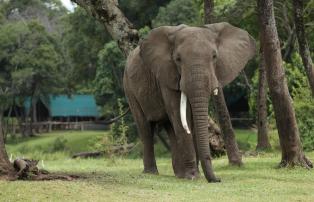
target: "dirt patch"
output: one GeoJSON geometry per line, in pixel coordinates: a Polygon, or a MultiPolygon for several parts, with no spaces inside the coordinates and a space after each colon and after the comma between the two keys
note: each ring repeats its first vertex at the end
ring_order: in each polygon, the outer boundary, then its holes
{"type": "Polygon", "coordinates": [[[69,174],[51,173],[46,170],[37,168],[38,161],[36,160],[24,159],[16,159],[13,163],[14,170],[9,174],[5,175],[0,175],[0,180],[8,180],[12,181],[19,180],[42,181],[55,180],[60,180],[71,181],[82,177],[78,175],[69,174]]]}

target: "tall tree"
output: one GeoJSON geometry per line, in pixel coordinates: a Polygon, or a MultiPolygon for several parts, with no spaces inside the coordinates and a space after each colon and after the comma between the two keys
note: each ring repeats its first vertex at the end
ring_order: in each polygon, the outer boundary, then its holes
{"type": "Polygon", "coordinates": [[[66,15],[62,20],[61,27],[63,28],[63,32],[61,40],[65,54],[66,53],[67,60],[71,67],[69,71],[71,74],[71,81],[72,86],[79,85],[78,88],[85,88],[95,77],[97,67],[98,53],[111,38],[102,24],[94,19],[94,18],[83,9],[79,7],[73,12],[66,15]]]}
{"type": "MultiPolygon", "coordinates": [[[[213,100],[214,102],[215,109],[218,115],[219,124],[221,128],[223,135],[226,149],[228,158],[231,165],[242,165],[242,157],[240,153],[236,142],[235,135],[232,125],[229,113],[226,104],[222,87],[219,87],[218,91],[218,95],[214,96],[213,100]]],[[[214,4],[213,0],[204,0],[204,20],[205,24],[207,23],[211,23],[213,20],[213,14],[214,4]]]]}
{"type": "Polygon", "coordinates": [[[209,24],[213,22],[213,16],[214,4],[214,0],[204,0],[204,22],[205,24],[209,24]]]}
{"type": "MultiPolygon", "coordinates": [[[[257,143],[256,150],[262,150],[271,148],[271,146],[269,142],[268,133],[267,112],[267,82],[265,65],[265,61],[264,57],[263,48],[261,47],[260,50],[260,63],[259,67],[258,84],[257,109],[258,107],[257,116],[257,126],[258,130],[257,139],[257,143]]],[[[264,45],[263,44],[262,40],[263,41],[261,36],[260,35],[261,46],[264,45]]]]}
{"type": "Polygon", "coordinates": [[[305,34],[305,29],[303,17],[303,0],[293,0],[293,7],[295,24],[296,28],[296,32],[299,46],[299,51],[302,58],[302,60],[308,79],[312,93],[312,96],[314,96],[314,68],[309,49],[305,34]]]}
{"type": "Polygon", "coordinates": [[[5,147],[4,143],[3,128],[2,124],[3,120],[3,111],[0,111],[0,177],[3,176],[7,175],[13,172],[13,168],[8,158],[8,156],[5,147]]]}
{"type": "Polygon", "coordinates": [[[288,90],[287,82],[286,81],[283,66],[279,40],[274,16],[273,1],[271,0],[257,0],[259,20],[261,30],[264,56],[266,66],[267,80],[274,109],[282,153],[282,157],[280,165],[282,167],[298,165],[304,166],[308,168],[313,167],[311,162],[304,155],[301,144],[298,127],[296,121],[294,109],[292,105],[292,100],[288,90]]]}
{"type": "Polygon", "coordinates": [[[4,81],[2,73],[1,75],[0,73],[0,85],[1,83],[0,92],[0,179],[3,177],[9,177],[14,171],[13,167],[8,158],[7,152],[6,151],[4,142],[3,125],[3,117],[4,111],[8,105],[8,100],[10,99],[10,95],[9,91],[10,89],[8,85],[9,83],[4,81]]]}

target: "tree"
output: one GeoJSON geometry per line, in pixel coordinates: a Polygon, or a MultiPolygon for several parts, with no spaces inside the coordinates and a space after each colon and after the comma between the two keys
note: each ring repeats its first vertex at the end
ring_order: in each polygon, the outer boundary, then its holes
{"type": "Polygon", "coordinates": [[[195,2],[188,0],[173,0],[168,4],[164,7],[160,7],[159,10],[158,14],[154,20],[152,20],[153,27],[157,27],[167,25],[176,25],[180,24],[197,25],[202,24],[198,9],[195,3],[195,2]]]}
{"type": "Polygon", "coordinates": [[[71,74],[71,84],[73,87],[84,88],[95,78],[97,66],[98,52],[103,48],[105,43],[111,40],[111,36],[107,32],[101,23],[98,22],[83,9],[79,7],[72,13],[70,13],[63,18],[60,24],[63,29],[62,32],[62,38],[60,38],[66,57],[70,67],[69,71],[71,74]]]}
{"type": "Polygon", "coordinates": [[[6,177],[10,177],[14,171],[12,164],[10,162],[5,148],[3,132],[3,114],[6,107],[8,103],[9,97],[9,87],[6,85],[9,84],[2,81],[4,81],[1,77],[1,73],[0,75],[0,85],[1,83],[0,92],[0,180],[2,176],[6,177]]]}
{"type": "MultiPolygon", "coordinates": [[[[258,130],[257,139],[257,143],[256,150],[261,150],[268,149],[272,148],[269,142],[268,133],[267,112],[267,82],[265,66],[265,61],[263,52],[263,48],[261,47],[260,50],[260,63],[259,68],[258,83],[258,89],[257,106],[258,110],[257,115],[257,126],[258,130]]],[[[261,40],[261,46],[263,45],[262,39],[260,36],[261,40]]]]}
{"type": "Polygon", "coordinates": [[[119,6],[127,18],[128,19],[133,23],[135,28],[139,29],[145,26],[147,26],[151,28],[153,27],[152,22],[154,18],[155,18],[159,11],[160,6],[164,6],[170,2],[170,0],[144,0],[146,1],[140,0],[122,0],[124,1],[119,1],[119,6]]]}
{"type": "Polygon", "coordinates": [[[260,27],[262,36],[263,50],[265,60],[268,85],[270,90],[271,99],[273,104],[280,142],[282,153],[282,157],[280,165],[282,167],[298,165],[301,165],[307,168],[313,167],[311,162],[306,158],[303,152],[300,139],[298,127],[296,122],[295,113],[292,104],[292,100],[290,96],[283,68],[282,59],[278,35],[274,16],[273,1],[271,0],[257,0],[260,27]]]}
{"type": "Polygon", "coordinates": [[[98,57],[98,62],[97,67],[96,76],[93,82],[94,90],[94,94],[96,98],[97,103],[104,107],[102,112],[104,116],[115,116],[115,114],[119,110],[117,100],[119,99],[123,99],[123,104],[127,104],[125,99],[122,81],[125,64],[125,60],[123,54],[114,41],[112,41],[104,45],[106,46],[99,52],[98,57]]]}
{"type": "Polygon", "coordinates": [[[296,28],[296,32],[299,46],[299,51],[302,58],[302,60],[310,86],[312,92],[312,96],[314,96],[314,68],[309,49],[305,34],[305,29],[303,17],[303,0],[293,0],[293,7],[295,24],[296,28]]]}
{"type": "MultiPolygon", "coordinates": [[[[229,161],[230,164],[235,165],[242,165],[242,158],[237,145],[234,132],[231,121],[227,106],[225,100],[222,87],[219,87],[218,91],[218,95],[214,96],[213,98],[215,109],[218,115],[218,118],[220,126],[222,130],[223,135],[226,149],[229,161]]],[[[205,23],[211,23],[212,21],[213,16],[212,15],[214,7],[214,3],[213,0],[204,0],[204,14],[205,12],[204,19],[205,23]]]]}
{"type": "MultiPolygon", "coordinates": [[[[39,24],[35,21],[30,21],[25,23],[21,22],[11,22],[0,27],[0,47],[2,51],[0,53],[0,62],[4,68],[0,72],[6,75],[6,80],[10,82],[10,89],[13,93],[14,101],[16,97],[21,100],[22,104],[29,98],[31,104],[29,112],[29,116],[31,120],[27,131],[29,135],[32,135],[31,128],[31,124],[37,121],[36,106],[37,100],[46,98],[51,94],[57,93],[63,91],[65,81],[62,76],[65,69],[64,61],[60,52],[58,45],[52,36],[46,32],[44,27],[39,24]]],[[[13,100],[10,106],[14,105],[13,100]]]]}
{"type": "Polygon", "coordinates": [[[214,0],[204,0],[204,22],[205,24],[209,24],[213,22],[213,16],[214,4],[214,0]]]}

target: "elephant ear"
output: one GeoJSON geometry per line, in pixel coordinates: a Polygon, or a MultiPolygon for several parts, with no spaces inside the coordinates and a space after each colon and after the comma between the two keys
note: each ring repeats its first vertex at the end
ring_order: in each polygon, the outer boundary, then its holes
{"type": "Polygon", "coordinates": [[[175,64],[172,58],[173,45],[173,41],[175,37],[175,33],[187,26],[185,25],[179,25],[177,26],[163,26],[153,29],[149,34],[140,44],[140,55],[146,67],[149,68],[158,80],[160,85],[165,85],[169,88],[176,90],[179,90],[179,84],[180,76],[177,69],[175,64]]]}
{"type": "Polygon", "coordinates": [[[246,64],[256,53],[256,46],[255,41],[246,31],[239,28],[233,26],[225,22],[220,23],[210,24],[204,26],[212,31],[217,34],[217,39],[216,41],[218,50],[216,68],[216,74],[217,78],[222,86],[226,85],[235,79],[246,64]]]}

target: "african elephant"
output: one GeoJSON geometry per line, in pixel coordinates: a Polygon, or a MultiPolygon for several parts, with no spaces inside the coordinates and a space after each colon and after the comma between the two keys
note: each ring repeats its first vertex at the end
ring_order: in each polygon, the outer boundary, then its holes
{"type": "Polygon", "coordinates": [[[236,77],[246,64],[255,54],[255,41],[248,33],[227,23],[226,22],[205,25],[201,27],[193,27],[185,25],[173,26],[163,26],[152,30],[136,49],[132,51],[128,58],[124,75],[124,86],[126,95],[142,141],[144,146],[143,156],[144,172],[149,173],[158,173],[154,152],[153,135],[154,127],[158,124],[164,127],[169,135],[172,151],[172,161],[174,172],[177,177],[192,179],[198,176],[198,159],[200,159],[203,172],[208,182],[217,182],[221,180],[215,177],[212,166],[208,135],[208,110],[209,96],[218,93],[218,85],[223,86],[231,82],[236,77]]]}

